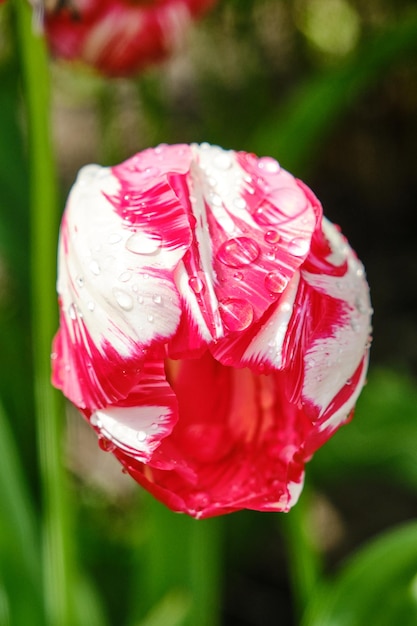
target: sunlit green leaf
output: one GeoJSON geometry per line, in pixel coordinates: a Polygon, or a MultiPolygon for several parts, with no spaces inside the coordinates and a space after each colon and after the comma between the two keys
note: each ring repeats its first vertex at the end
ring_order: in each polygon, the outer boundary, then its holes
{"type": "Polygon", "coordinates": [[[145,619],[138,624],[138,626],[182,626],[185,622],[190,606],[190,599],[183,593],[179,591],[171,591],[153,608],[145,619]]]}
{"type": "Polygon", "coordinates": [[[372,624],[387,626],[399,625],[404,626],[414,626],[417,622],[417,523],[413,522],[409,524],[384,534],[363,548],[347,563],[334,580],[321,588],[313,597],[302,622],[302,626],[368,626],[372,624]]]}
{"type": "Polygon", "coordinates": [[[360,397],[353,420],[339,431],[323,448],[319,450],[310,465],[310,474],[317,482],[328,484],[365,471],[368,477],[383,477],[392,481],[398,481],[417,490],[417,387],[411,379],[397,372],[371,369],[369,380],[360,397]]]}

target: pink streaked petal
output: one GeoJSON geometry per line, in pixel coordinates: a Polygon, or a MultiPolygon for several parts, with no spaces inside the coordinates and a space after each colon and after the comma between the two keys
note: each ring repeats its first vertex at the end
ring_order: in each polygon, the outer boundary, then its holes
{"type": "Polygon", "coordinates": [[[245,333],[235,334],[220,340],[214,345],[210,349],[214,357],[225,365],[240,367],[249,365],[254,372],[267,373],[276,369],[280,369],[288,365],[288,353],[284,349],[290,321],[293,315],[295,301],[301,274],[297,271],[286,287],[278,301],[273,303],[268,311],[260,321],[252,325],[245,333]]]}
{"type": "MultiPolygon", "coordinates": [[[[282,169],[272,160],[264,160],[214,147],[202,145],[194,147],[195,158],[199,167],[194,176],[199,183],[204,197],[192,206],[196,221],[196,237],[198,242],[202,239],[198,228],[208,228],[211,242],[210,263],[223,331],[218,331],[214,339],[218,339],[225,333],[242,332],[261,318],[274,300],[278,299],[288,282],[307,256],[312,236],[321,211],[318,201],[314,205],[293,177],[282,169]],[[268,206],[270,210],[266,218],[259,220],[259,210],[268,206]]],[[[207,258],[201,268],[204,274],[209,263],[207,258]]]]}
{"type": "Polygon", "coordinates": [[[200,518],[231,512],[243,508],[259,510],[287,510],[294,502],[301,487],[304,476],[302,450],[304,439],[313,426],[296,408],[290,406],[280,394],[281,390],[275,374],[268,376],[256,376],[248,369],[227,368],[218,363],[208,353],[199,359],[170,365],[174,368],[171,383],[178,399],[180,420],[170,436],[162,442],[155,455],[146,466],[124,459],[124,465],[132,476],[163,501],[168,501],[173,508],[200,518]]]}
{"type": "Polygon", "coordinates": [[[305,348],[304,356],[305,368],[302,394],[304,399],[318,407],[318,416],[322,416],[335,397],[356,372],[368,351],[371,331],[370,320],[372,312],[368,287],[364,273],[363,266],[336,227],[326,220],[323,220],[323,231],[331,248],[331,253],[328,259],[336,268],[342,266],[347,267],[344,275],[325,274],[320,272],[302,271],[303,283],[305,287],[305,306],[310,305],[310,315],[317,315],[314,334],[305,348]],[[320,311],[312,305],[313,300],[320,303],[320,311]]]}
{"type": "Polygon", "coordinates": [[[117,403],[98,409],[89,416],[89,421],[105,442],[105,448],[114,452],[120,452],[140,462],[148,462],[163,438],[167,437],[171,432],[178,419],[178,409],[175,395],[166,379],[163,360],[148,357],[141,369],[137,384],[132,388],[127,397],[117,403]]]}
{"type": "MultiPolygon", "coordinates": [[[[139,218],[132,224],[119,216],[109,198],[115,198],[120,191],[120,182],[108,169],[90,166],[82,170],[71,192],[61,230],[58,289],[60,295],[61,333],[57,342],[55,370],[62,372],[62,363],[75,368],[71,377],[59,374],[60,384],[78,406],[100,407],[123,397],[134,379],[129,375],[124,384],[113,393],[113,376],[127,363],[140,362],[145,349],[154,343],[167,340],[174,335],[181,318],[180,299],[172,276],[176,265],[186,249],[190,234],[187,217],[181,207],[177,209],[174,200],[168,207],[168,213],[175,223],[171,230],[169,221],[164,227],[164,239],[159,239],[158,223],[153,231],[143,228],[139,218]],[[89,370],[86,375],[84,362],[88,364],[89,370]],[[179,242],[182,234],[185,241],[179,242]]],[[[136,208],[133,202],[132,214],[136,208]]]]}
{"type": "Polygon", "coordinates": [[[119,353],[109,341],[105,340],[98,344],[93,340],[77,310],[73,307],[73,314],[68,318],[61,308],[60,319],[60,328],[53,342],[52,363],[53,367],[52,382],[58,388],[79,408],[91,410],[117,402],[126,397],[132,387],[138,380],[141,366],[147,353],[137,345],[132,344],[129,358],[119,353]]]}

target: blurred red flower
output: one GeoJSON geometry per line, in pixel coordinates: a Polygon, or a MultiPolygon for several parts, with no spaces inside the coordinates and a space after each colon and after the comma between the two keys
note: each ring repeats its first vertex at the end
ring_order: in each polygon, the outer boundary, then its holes
{"type": "Polygon", "coordinates": [[[45,31],[51,50],[56,56],[71,60],[79,59],[94,67],[104,74],[112,76],[128,75],[140,71],[151,63],[162,60],[181,44],[191,19],[197,18],[214,5],[217,0],[67,0],[63,5],[45,12],[45,31]]]}
{"type": "Polygon", "coordinates": [[[98,434],[101,447],[112,452],[139,483],[174,510],[205,518],[245,508],[267,511],[287,511],[296,501],[303,485],[304,465],[337,428],[349,419],[366,377],[369,347],[371,307],[364,269],[338,228],[322,217],[322,209],[313,192],[272,160],[204,144],[164,146],[146,150],[112,169],[89,165],[81,171],[70,195],[62,223],[59,252],[60,328],[53,347],[53,382],[80,409],[98,434]]]}

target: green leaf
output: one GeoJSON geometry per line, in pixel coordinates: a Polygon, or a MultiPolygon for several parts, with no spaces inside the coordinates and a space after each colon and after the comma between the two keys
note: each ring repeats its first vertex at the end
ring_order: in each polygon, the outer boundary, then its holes
{"type": "Polygon", "coordinates": [[[311,602],[302,621],[302,626],[368,626],[372,624],[387,626],[397,625],[406,626],[414,626],[417,622],[417,522],[413,522],[382,535],[360,550],[344,567],[333,581],[320,587],[311,602]]]}
{"type": "Polygon", "coordinates": [[[414,382],[406,375],[387,370],[371,369],[368,382],[358,402],[353,421],[342,428],[316,454],[309,467],[309,474],[316,483],[325,484],[341,481],[365,472],[368,477],[374,477],[397,482],[417,490],[417,388],[414,382]]]}
{"type": "Polygon", "coordinates": [[[190,605],[190,600],[187,595],[180,591],[171,591],[151,610],[147,616],[138,626],[181,626],[183,625],[189,611],[190,605]]]}
{"type": "Polygon", "coordinates": [[[252,149],[259,154],[269,154],[277,156],[283,166],[298,174],[307,167],[310,160],[314,158],[314,153],[318,151],[336,122],[358,96],[384,75],[391,65],[417,54],[417,11],[407,12],[404,18],[383,31],[374,35],[362,44],[355,55],[341,66],[307,80],[269,122],[264,120],[253,136],[250,144],[252,149]]]}
{"type": "Polygon", "coordinates": [[[41,565],[38,530],[36,526],[33,506],[29,496],[25,478],[22,471],[18,454],[12,435],[8,420],[0,403],[0,490],[2,501],[0,517],[0,577],[3,581],[9,600],[11,624],[42,624],[42,586],[41,565]]]}

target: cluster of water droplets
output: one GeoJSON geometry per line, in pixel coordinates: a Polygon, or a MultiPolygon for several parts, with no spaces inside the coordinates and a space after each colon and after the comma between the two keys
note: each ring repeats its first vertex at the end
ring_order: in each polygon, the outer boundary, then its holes
{"type": "Polygon", "coordinates": [[[90,424],[95,428],[98,433],[98,440],[100,448],[107,452],[112,452],[119,448],[133,455],[142,456],[148,452],[149,443],[167,419],[165,415],[161,414],[153,421],[149,423],[145,423],[142,429],[133,428],[108,416],[105,410],[93,413],[90,418],[90,424]]]}
{"type": "MultiPolygon", "coordinates": [[[[264,264],[262,257],[264,253],[269,266],[276,261],[276,256],[281,237],[273,222],[260,215],[259,225],[263,234],[266,251],[250,233],[254,227],[252,219],[256,219],[242,193],[243,188],[249,195],[255,193],[255,186],[262,185],[264,195],[268,190],[267,177],[280,173],[280,166],[273,158],[265,157],[257,160],[258,176],[256,180],[244,173],[240,166],[236,165],[236,157],[235,153],[205,144],[200,144],[199,149],[203,153],[202,166],[208,187],[207,198],[214,215],[222,228],[231,236],[221,244],[216,253],[217,261],[226,268],[234,270],[232,276],[237,285],[246,279],[246,271],[256,263],[262,272],[264,264]],[[247,234],[237,230],[233,217],[248,222],[247,234]]],[[[250,326],[254,318],[254,310],[249,300],[232,296],[219,301],[219,312],[223,325],[230,331],[242,331],[250,326]]],[[[272,299],[276,299],[286,288],[288,279],[278,268],[263,271],[263,286],[272,299]]],[[[203,276],[195,275],[189,279],[190,288],[198,295],[203,294],[206,288],[203,276]]],[[[294,239],[289,247],[290,254],[305,255],[305,243],[302,239],[298,241],[294,239]]],[[[231,295],[234,287],[231,283],[230,291],[231,295]]]]}

